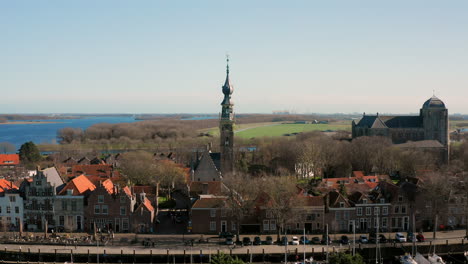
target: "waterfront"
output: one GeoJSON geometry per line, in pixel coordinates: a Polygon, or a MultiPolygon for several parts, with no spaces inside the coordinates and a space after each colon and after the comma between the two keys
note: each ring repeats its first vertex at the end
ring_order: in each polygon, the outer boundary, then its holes
{"type": "MultiPolygon", "coordinates": [[[[86,117],[75,119],[65,119],[47,120],[43,123],[8,124],[3,124],[0,128],[0,142],[9,142],[13,144],[18,148],[25,142],[31,141],[37,144],[45,143],[50,144],[57,143],[57,131],[65,127],[69,127],[85,129],[92,125],[100,123],[109,123],[113,124],[118,123],[127,123],[136,122],[137,120],[130,116],[101,116],[97,117],[86,117]]],[[[33,120],[36,121],[45,121],[43,120],[33,120]]]]}

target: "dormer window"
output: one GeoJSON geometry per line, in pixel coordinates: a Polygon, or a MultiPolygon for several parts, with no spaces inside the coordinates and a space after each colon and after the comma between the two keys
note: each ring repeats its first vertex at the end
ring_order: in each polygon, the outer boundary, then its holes
{"type": "Polygon", "coordinates": [[[73,190],[71,189],[67,189],[67,195],[72,195],[73,194],[73,190]]]}
{"type": "Polygon", "coordinates": [[[344,202],[340,202],[339,204],[340,208],[344,208],[345,207],[345,203],[344,202]]]}
{"type": "Polygon", "coordinates": [[[384,198],[380,198],[380,203],[385,203],[385,199],[384,198]]]}
{"type": "Polygon", "coordinates": [[[363,199],[362,202],[363,204],[367,204],[367,199],[363,199]]]}
{"type": "Polygon", "coordinates": [[[98,203],[104,203],[104,195],[98,195],[98,203]]]}

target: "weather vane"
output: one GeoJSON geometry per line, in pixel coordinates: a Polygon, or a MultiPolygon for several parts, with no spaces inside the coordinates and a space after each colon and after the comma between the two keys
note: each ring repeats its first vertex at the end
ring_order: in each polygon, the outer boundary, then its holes
{"type": "Polygon", "coordinates": [[[230,54],[226,53],[226,57],[227,67],[227,71],[226,69],[228,75],[229,73],[229,55],[230,54]]]}

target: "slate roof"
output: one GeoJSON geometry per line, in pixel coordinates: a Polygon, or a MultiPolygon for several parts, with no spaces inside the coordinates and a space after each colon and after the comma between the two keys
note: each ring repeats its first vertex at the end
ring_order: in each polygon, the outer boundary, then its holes
{"type": "Polygon", "coordinates": [[[51,186],[59,187],[60,186],[64,184],[64,183],[57,170],[55,167],[50,167],[52,168],[49,168],[42,170],[42,172],[46,178],[47,182],[49,182],[51,186]]]}
{"type": "Polygon", "coordinates": [[[225,201],[226,201],[226,197],[211,197],[207,198],[202,198],[198,200],[193,204],[192,209],[196,209],[197,208],[201,209],[210,208],[220,208],[224,207],[225,201]]]}
{"type": "Polygon", "coordinates": [[[191,182],[190,185],[190,192],[193,193],[197,194],[201,194],[205,191],[205,187],[203,186],[206,186],[207,190],[206,189],[207,193],[205,194],[210,194],[217,195],[221,194],[222,189],[221,186],[221,182],[219,181],[212,181],[208,182],[191,182]]]}
{"type": "Polygon", "coordinates": [[[356,127],[377,128],[423,128],[422,116],[390,116],[370,115],[366,115],[361,118],[361,120],[357,123],[356,127]]]}
{"type": "Polygon", "coordinates": [[[17,154],[0,154],[0,165],[18,165],[20,162],[19,155],[17,154]]]}
{"type": "Polygon", "coordinates": [[[221,167],[221,153],[209,153],[211,158],[213,161],[218,171],[220,171],[221,167]]]}
{"type": "Polygon", "coordinates": [[[434,95],[430,98],[423,104],[423,108],[445,108],[445,105],[442,100],[441,100],[434,95]]]}

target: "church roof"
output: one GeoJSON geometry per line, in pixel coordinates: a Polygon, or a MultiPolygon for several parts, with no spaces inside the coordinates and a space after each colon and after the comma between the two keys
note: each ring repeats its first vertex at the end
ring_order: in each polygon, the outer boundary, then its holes
{"type": "Polygon", "coordinates": [[[442,100],[441,100],[434,95],[430,98],[423,104],[423,108],[445,108],[445,105],[442,100]]]}
{"type": "Polygon", "coordinates": [[[209,153],[210,156],[218,171],[220,171],[221,167],[221,153],[209,153]]]}
{"type": "Polygon", "coordinates": [[[358,122],[357,127],[378,128],[418,128],[423,126],[422,120],[421,116],[390,116],[370,115],[366,115],[358,122]]]}

